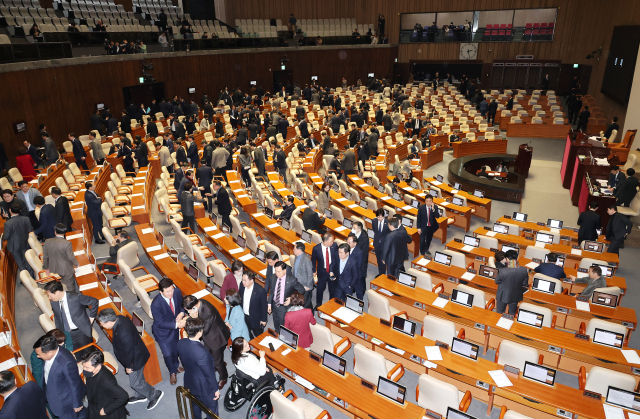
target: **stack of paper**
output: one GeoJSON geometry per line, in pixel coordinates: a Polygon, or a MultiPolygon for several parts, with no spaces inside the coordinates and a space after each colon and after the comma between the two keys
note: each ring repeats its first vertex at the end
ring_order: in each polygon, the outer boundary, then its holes
{"type": "Polygon", "coordinates": [[[154,229],[152,228],[145,228],[147,229],[142,229],[141,232],[143,234],[152,234],[154,233],[154,229]]]}
{"type": "Polygon", "coordinates": [[[90,274],[94,272],[94,265],[84,265],[75,269],[75,274],[76,276],[80,276],[90,274]]]}
{"type": "Polygon", "coordinates": [[[81,238],[83,238],[83,234],[81,233],[77,233],[77,234],[66,236],[67,241],[68,240],[71,240],[81,238]]]}
{"type": "Polygon", "coordinates": [[[466,272],[460,277],[465,280],[470,281],[474,279],[476,275],[470,272],[466,272]]]}
{"type": "Polygon", "coordinates": [[[259,273],[263,276],[266,276],[267,271],[266,267],[265,269],[260,271],[259,273]]]}
{"type": "Polygon", "coordinates": [[[416,262],[418,265],[425,266],[429,263],[429,260],[424,258],[421,258],[420,260],[416,262]]]}
{"type": "Polygon", "coordinates": [[[463,251],[461,252],[470,252],[475,248],[472,246],[468,245],[464,245],[461,250],[463,251]]]}
{"type": "Polygon", "coordinates": [[[99,300],[99,306],[102,306],[111,303],[112,301],[110,297],[106,297],[99,300]]]}
{"type": "Polygon", "coordinates": [[[228,250],[230,254],[234,254],[239,253],[244,251],[244,249],[240,247],[237,248],[228,250]]]}
{"type": "Polygon", "coordinates": [[[437,297],[432,304],[434,306],[441,308],[443,308],[448,304],[449,300],[439,297],[437,297]]]}
{"type": "Polygon", "coordinates": [[[539,265],[538,263],[534,262],[530,262],[525,265],[525,266],[530,269],[534,269],[538,267],[539,265]]]}
{"type": "Polygon", "coordinates": [[[625,417],[623,409],[607,404],[603,404],[606,419],[625,419],[625,417]]]}
{"type": "Polygon", "coordinates": [[[486,230],[485,235],[491,237],[495,237],[497,234],[497,232],[493,231],[487,231],[486,230]]]}
{"type": "Polygon", "coordinates": [[[217,226],[213,225],[213,226],[206,227],[204,228],[204,232],[207,232],[212,231],[217,229],[217,226]]]}
{"type": "Polygon", "coordinates": [[[272,229],[276,228],[280,226],[278,223],[274,223],[272,224],[267,226],[267,228],[272,229]]]}
{"type": "Polygon", "coordinates": [[[143,205],[139,205],[141,206],[135,206],[130,209],[134,210],[141,209],[145,209],[145,206],[143,205]]]}
{"type": "Polygon", "coordinates": [[[401,349],[397,348],[387,345],[385,347],[386,349],[399,354],[402,355],[404,355],[406,351],[405,351],[401,349]]]}
{"type": "Polygon", "coordinates": [[[310,390],[312,390],[316,387],[311,382],[303,378],[299,375],[297,375],[295,379],[295,381],[304,387],[310,390]]]}
{"type": "Polygon", "coordinates": [[[160,260],[168,257],[168,254],[166,253],[163,253],[153,256],[154,260],[160,260]]]}
{"type": "Polygon", "coordinates": [[[84,284],[79,286],[79,291],[83,292],[83,291],[95,288],[99,287],[98,286],[98,282],[91,282],[93,283],[84,284]]]}
{"type": "Polygon", "coordinates": [[[348,324],[352,322],[354,320],[360,316],[355,312],[345,307],[341,307],[334,312],[332,314],[333,317],[338,319],[348,324]]]}
{"type": "Polygon", "coordinates": [[[193,294],[192,295],[197,298],[200,299],[205,297],[209,295],[211,295],[209,291],[205,288],[205,289],[199,291],[193,294]]]}
{"type": "Polygon", "coordinates": [[[212,238],[215,240],[219,239],[226,236],[225,235],[224,233],[223,233],[219,233],[215,235],[212,238]]]}
{"type": "Polygon", "coordinates": [[[426,356],[427,354],[427,359],[431,361],[439,360],[443,360],[441,352],[439,347],[437,346],[425,346],[426,356]]]}
{"type": "Polygon", "coordinates": [[[385,289],[380,288],[379,290],[378,288],[378,291],[384,294],[389,296],[393,296],[393,293],[385,289]]]}
{"type": "Polygon", "coordinates": [[[238,258],[240,261],[245,262],[250,259],[254,258],[254,257],[251,253],[241,256],[243,257],[238,258]]]}
{"type": "Polygon", "coordinates": [[[507,319],[503,317],[502,316],[496,324],[497,327],[500,327],[504,329],[509,330],[512,325],[513,325],[514,321],[512,320],[507,319]]]}
{"type": "Polygon", "coordinates": [[[83,250],[79,250],[74,252],[74,256],[79,256],[85,253],[85,251],[83,250]]]}
{"type": "Polygon", "coordinates": [[[621,351],[625,358],[628,363],[636,364],[640,364],[640,357],[636,351],[634,350],[621,350],[621,351]]]}
{"type": "Polygon", "coordinates": [[[147,252],[152,252],[158,250],[160,250],[162,247],[159,245],[155,245],[157,246],[154,246],[147,248],[146,249],[147,252]]]}
{"type": "Polygon", "coordinates": [[[498,387],[504,387],[513,386],[512,382],[509,379],[503,370],[496,370],[492,371],[488,371],[488,372],[495,383],[498,387]]]}
{"type": "Polygon", "coordinates": [[[266,336],[259,344],[264,347],[269,348],[269,343],[273,344],[274,349],[278,349],[283,343],[283,342],[271,336],[266,336]]]}

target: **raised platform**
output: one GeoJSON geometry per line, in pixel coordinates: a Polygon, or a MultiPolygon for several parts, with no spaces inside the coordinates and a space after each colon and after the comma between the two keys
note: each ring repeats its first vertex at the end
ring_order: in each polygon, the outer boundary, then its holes
{"type": "Polygon", "coordinates": [[[522,200],[524,192],[526,178],[518,174],[513,171],[517,156],[513,154],[480,154],[461,157],[450,162],[448,168],[448,180],[451,184],[457,182],[461,184],[461,189],[471,192],[477,189],[483,191],[486,198],[510,202],[518,203],[522,200]],[[484,165],[488,165],[493,168],[501,161],[509,162],[509,170],[506,183],[478,177],[475,173],[484,165]]]}

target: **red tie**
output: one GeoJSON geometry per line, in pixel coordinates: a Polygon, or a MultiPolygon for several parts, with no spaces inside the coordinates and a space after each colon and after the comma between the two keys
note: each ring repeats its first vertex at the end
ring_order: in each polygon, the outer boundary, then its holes
{"type": "Polygon", "coordinates": [[[427,207],[427,218],[428,216],[427,220],[428,222],[427,221],[427,226],[430,226],[430,209],[431,208],[427,207]]]}
{"type": "Polygon", "coordinates": [[[172,299],[171,297],[169,304],[172,311],[175,316],[175,311],[172,299]]]}
{"type": "Polygon", "coordinates": [[[329,253],[329,251],[327,247],[326,249],[326,254],[325,256],[326,270],[328,274],[330,271],[329,253]]]}

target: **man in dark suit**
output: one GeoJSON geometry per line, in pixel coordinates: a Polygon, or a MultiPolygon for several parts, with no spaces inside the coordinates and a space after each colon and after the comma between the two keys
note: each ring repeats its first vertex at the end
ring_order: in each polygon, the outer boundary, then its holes
{"type": "Polygon", "coordinates": [[[33,278],[34,275],[33,270],[27,262],[25,257],[25,253],[30,247],[28,243],[28,236],[33,230],[30,220],[27,216],[19,215],[20,209],[19,204],[15,203],[10,207],[10,213],[11,217],[4,223],[4,234],[3,238],[7,241],[6,248],[12,255],[18,267],[18,273],[26,269],[33,278]]]}
{"type": "Polygon", "coordinates": [[[263,333],[268,320],[267,299],[267,293],[263,287],[255,283],[255,272],[245,271],[242,277],[242,281],[239,288],[239,293],[243,302],[242,305],[246,323],[252,338],[256,337],[263,333]],[[244,309],[248,306],[248,310],[244,309]]]}
{"type": "Polygon", "coordinates": [[[338,248],[338,264],[335,275],[338,283],[335,295],[335,298],[344,301],[347,295],[350,295],[354,292],[356,285],[360,278],[360,260],[362,256],[359,249],[355,245],[350,249],[350,245],[345,243],[340,245],[338,248]]]}
{"type": "Polygon", "coordinates": [[[78,268],[79,264],[74,254],[71,242],[65,239],[66,227],[62,223],[57,223],[54,228],[56,236],[46,241],[43,247],[43,266],[48,276],[51,272],[60,275],[60,282],[65,285],[67,290],[71,292],[78,292],[78,285],[76,281],[74,268],[78,268]]]}
{"type": "Polygon", "coordinates": [[[112,330],[112,344],[115,356],[125,369],[125,371],[129,376],[130,385],[136,394],[129,398],[128,404],[132,404],[149,401],[147,410],[151,410],[156,407],[163,396],[164,392],[156,389],[146,382],[144,375],[144,368],[150,356],[150,354],[143,341],[136,327],[128,317],[116,314],[114,310],[110,308],[105,308],[98,314],[96,318],[101,327],[112,330]]]}
{"type": "Polygon", "coordinates": [[[149,163],[148,157],[149,151],[146,142],[142,141],[139,136],[136,136],[135,144],[134,157],[138,164],[138,168],[148,167],[149,163]]]}
{"type": "Polygon", "coordinates": [[[584,132],[586,130],[588,123],[588,121],[591,115],[590,111],[588,106],[585,106],[583,111],[579,113],[578,120],[578,125],[577,129],[584,132]]]}
{"type": "Polygon", "coordinates": [[[54,314],[54,321],[57,329],[70,333],[73,343],[74,350],[87,345],[93,342],[92,331],[92,323],[98,312],[98,300],[90,296],[73,292],[66,292],[63,288],[62,283],[58,281],[52,281],[46,284],[44,289],[51,303],[52,310],[54,314]],[[89,315],[87,315],[87,309],[89,309],[89,315]]]}
{"type": "Polygon", "coordinates": [[[316,284],[316,302],[315,311],[323,302],[323,296],[325,288],[329,286],[329,299],[334,298],[338,284],[336,281],[336,274],[338,267],[339,260],[338,251],[338,246],[334,242],[334,236],[330,233],[323,234],[323,242],[314,246],[312,251],[311,258],[313,272],[317,279],[316,284]]]}
{"type": "Polygon", "coordinates": [[[286,141],[287,137],[287,129],[289,126],[288,120],[286,118],[282,117],[278,120],[277,127],[278,131],[282,136],[285,141],[286,141]]]}
{"type": "Polygon", "coordinates": [[[196,230],[195,213],[195,203],[197,202],[204,203],[205,201],[198,196],[200,196],[197,191],[193,192],[193,185],[191,182],[187,182],[184,187],[184,189],[180,198],[181,210],[183,217],[181,228],[189,227],[195,235],[196,230]]]}
{"type": "Polygon", "coordinates": [[[4,403],[0,412],[0,419],[21,419],[25,418],[32,419],[47,419],[45,394],[36,382],[32,381],[28,381],[20,387],[17,387],[17,382],[14,374],[11,371],[5,370],[0,372],[0,394],[4,398],[4,403]]]}
{"type": "Polygon", "coordinates": [[[213,357],[215,364],[215,368],[219,375],[219,386],[223,389],[228,378],[228,374],[224,360],[224,354],[228,340],[230,336],[230,332],[224,321],[224,319],[212,304],[205,300],[199,299],[192,295],[184,296],[183,303],[183,307],[191,318],[200,318],[205,322],[202,339],[204,344],[213,357]]]}
{"type": "Polygon", "coordinates": [[[417,218],[417,224],[418,232],[420,235],[420,251],[421,255],[430,255],[429,249],[432,239],[434,233],[439,229],[439,225],[437,219],[440,215],[438,208],[433,203],[433,199],[429,194],[425,199],[425,204],[420,206],[418,209],[417,218]]]}
{"type": "Polygon", "coordinates": [[[75,137],[74,133],[69,133],[68,138],[72,143],[72,149],[77,166],[81,167],[85,170],[89,170],[87,165],[86,160],[87,155],[82,144],[79,139],[75,137]]]}
{"type": "Polygon", "coordinates": [[[607,212],[610,217],[607,226],[606,239],[610,241],[607,252],[612,253],[619,254],[619,248],[623,245],[624,241],[633,228],[633,224],[628,217],[617,212],[617,205],[611,205],[607,210],[607,212]]]}
{"type": "Polygon", "coordinates": [[[296,106],[296,114],[298,121],[302,121],[304,119],[305,113],[305,109],[302,105],[298,104],[300,105],[296,106]]]}
{"type": "Polygon", "coordinates": [[[131,117],[127,112],[127,111],[123,109],[121,113],[121,122],[120,127],[122,131],[126,134],[127,133],[131,134],[131,117]]]}
{"type": "Polygon", "coordinates": [[[31,144],[28,140],[26,140],[22,142],[24,146],[27,150],[27,153],[31,156],[35,163],[35,167],[37,167],[41,162],[40,158],[40,154],[37,149],[33,146],[31,144]]]}
{"type": "Polygon", "coordinates": [[[615,192],[616,189],[619,185],[626,177],[624,173],[620,171],[618,166],[613,164],[610,168],[610,173],[608,183],[609,188],[608,189],[612,190],[615,192]]]}
{"type": "Polygon", "coordinates": [[[497,112],[498,106],[498,104],[495,99],[492,99],[491,102],[488,107],[488,112],[487,123],[495,123],[495,117],[497,112]]]}
{"type": "Polygon", "coordinates": [[[565,273],[563,267],[557,265],[557,255],[554,253],[549,253],[547,256],[548,263],[542,263],[533,270],[537,273],[549,276],[553,278],[560,279],[566,278],[567,275],[565,273]]]}
{"type": "Polygon", "coordinates": [[[185,371],[179,364],[177,346],[179,339],[179,330],[185,326],[184,313],[180,310],[182,306],[182,293],[174,284],[172,280],[168,278],[164,278],[158,282],[159,292],[153,300],[151,304],[151,311],[153,315],[153,319],[152,332],[161,350],[165,363],[170,374],[170,384],[174,386],[177,382],[177,374],[185,371]]]}
{"type": "Polygon", "coordinates": [[[369,243],[365,233],[364,235],[361,227],[359,231],[355,223],[357,223],[361,225],[359,221],[356,221],[353,226],[353,232],[348,235],[347,242],[350,249],[350,258],[355,258],[358,268],[359,275],[353,286],[352,292],[355,291],[358,298],[363,300],[366,287],[366,277],[368,265],[368,247],[369,243]]]}
{"type": "Polygon", "coordinates": [[[512,94],[509,98],[506,105],[506,110],[513,110],[514,95],[512,94]]]}
{"type": "Polygon", "coordinates": [[[289,221],[291,218],[293,212],[295,211],[296,207],[294,203],[295,199],[293,195],[288,195],[285,199],[283,203],[284,205],[282,211],[279,215],[273,217],[280,220],[284,219],[289,221]]]}
{"type": "Polygon", "coordinates": [[[579,225],[578,240],[580,245],[585,240],[593,241],[597,240],[598,236],[597,230],[601,228],[601,217],[597,212],[598,204],[595,200],[589,203],[589,209],[580,214],[577,223],[579,225]]]}
{"type": "MultiPolygon", "coordinates": [[[[44,390],[47,402],[52,413],[60,419],[86,419],[87,415],[83,405],[85,394],[85,386],[78,372],[77,361],[73,354],[59,344],[53,335],[44,339],[40,347],[35,349],[37,356],[44,361],[44,367],[43,382],[38,383],[44,390]]],[[[36,405],[36,400],[29,400],[29,404],[36,405]]],[[[21,419],[29,416],[22,415],[21,419]]]]}
{"type": "Polygon", "coordinates": [[[195,177],[198,182],[198,188],[203,195],[207,197],[207,210],[212,214],[212,195],[211,186],[213,179],[213,170],[210,166],[206,165],[202,165],[196,169],[195,177]]]}
{"type": "Polygon", "coordinates": [[[312,230],[321,233],[325,230],[320,227],[325,221],[324,214],[319,214],[315,211],[317,207],[317,203],[315,201],[311,201],[308,206],[304,211],[301,218],[303,222],[304,230],[312,230]]]}
{"type": "Polygon", "coordinates": [[[193,137],[188,137],[187,142],[188,146],[187,151],[187,158],[188,158],[191,165],[191,167],[198,167],[199,161],[198,148],[196,143],[193,137]]]}
{"type": "Polygon", "coordinates": [[[278,260],[274,266],[275,280],[270,282],[267,292],[269,296],[267,309],[269,314],[273,314],[273,321],[275,330],[279,333],[281,327],[284,323],[286,313],[290,304],[290,296],[295,290],[304,295],[305,290],[303,285],[298,281],[284,262],[278,260]]]}
{"type": "Polygon", "coordinates": [[[372,221],[372,229],[374,232],[374,237],[373,241],[374,249],[376,255],[378,268],[378,275],[383,275],[385,272],[384,260],[382,258],[382,253],[385,239],[390,232],[388,225],[388,220],[385,218],[384,209],[378,208],[376,211],[376,217],[372,221]]]}
{"type": "Polygon", "coordinates": [[[513,250],[506,251],[507,266],[499,270],[495,282],[498,286],[496,294],[496,311],[503,314],[508,306],[508,313],[514,316],[517,310],[518,303],[523,300],[523,294],[528,286],[528,273],[526,267],[520,267],[518,263],[518,253],[513,250]]]}
{"type": "Polygon", "coordinates": [[[67,231],[73,231],[72,225],[73,221],[71,213],[68,199],[62,195],[61,189],[57,187],[53,187],[50,192],[55,201],[55,207],[56,219],[57,223],[62,223],[67,227],[67,231]]]}
{"type": "Polygon", "coordinates": [[[111,134],[119,131],[118,125],[118,121],[115,117],[107,115],[103,121],[103,123],[107,128],[107,134],[111,134]]]}
{"type": "Polygon", "coordinates": [[[213,184],[214,195],[212,195],[216,197],[214,204],[217,206],[218,214],[222,216],[222,223],[228,225],[231,233],[232,230],[232,225],[229,217],[232,209],[228,193],[222,185],[220,181],[214,181],[213,184]]]}
{"type": "Polygon", "coordinates": [[[102,129],[103,127],[102,119],[99,113],[100,112],[97,108],[92,116],[91,115],[90,121],[92,129],[98,131],[99,135],[103,133],[102,129]]]}
{"type": "Polygon", "coordinates": [[[284,153],[280,144],[276,144],[274,153],[273,158],[273,163],[274,167],[283,178],[285,183],[287,183],[287,165],[285,153],[284,153]]]}
{"type": "MultiPolygon", "coordinates": [[[[85,182],[85,187],[87,190],[85,194],[85,202],[87,206],[87,218],[91,219],[94,239],[95,244],[104,244],[105,240],[102,233],[103,223],[103,217],[101,208],[102,200],[95,191],[95,185],[91,182],[85,182]]],[[[42,218],[42,211],[41,216],[42,218]]]]}
{"type": "MultiPolygon", "coordinates": [[[[612,131],[615,130],[619,131],[620,129],[619,125],[617,123],[619,118],[614,116],[612,119],[612,123],[608,125],[608,126],[603,136],[604,138],[608,139],[612,136],[612,131]]],[[[621,142],[621,136],[619,136],[612,142],[617,143],[621,142]]]]}
{"type": "Polygon", "coordinates": [[[638,192],[637,189],[639,182],[638,178],[634,177],[635,171],[632,167],[627,170],[627,178],[622,181],[618,186],[615,191],[614,195],[617,199],[616,205],[620,206],[624,206],[628,207],[638,192]]]}
{"type": "MultiPolygon", "coordinates": [[[[199,341],[203,336],[205,328],[205,324],[204,319],[191,317],[186,320],[185,328],[188,338],[180,340],[177,344],[177,351],[185,366],[184,386],[200,401],[216,415],[218,414],[218,400],[220,396],[220,388],[215,375],[216,364],[214,358],[199,341]]],[[[201,409],[195,404],[193,404],[193,418],[201,418],[201,409]]]]}
{"type": "Polygon", "coordinates": [[[354,151],[350,149],[348,144],[345,144],[344,148],[345,150],[342,161],[340,163],[340,167],[342,168],[344,176],[344,180],[349,184],[351,184],[350,179],[349,181],[348,175],[356,173],[357,169],[356,161],[356,157],[354,151]]]}
{"type": "Polygon", "coordinates": [[[303,117],[299,124],[298,129],[299,127],[301,137],[306,139],[310,136],[308,128],[308,124],[305,118],[303,117]]]}
{"type": "Polygon", "coordinates": [[[404,228],[401,228],[400,222],[398,218],[395,217],[389,220],[388,225],[390,232],[386,238],[381,256],[384,262],[387,274],[392,276],[397,277],[399,271],[404,269],[404,262],[408,257],[408,244],[412,242],[411,238],[404,228]]]}
{"type": "Polygon", "coordinates": [[[38,196],[34,198],[34,203],[36,206],[36,208],[40,210],[39,221],[39,226],[35,231],[34,229],[34,234],[38,235],[42,235],[42,238],[46,239],[53,238],[55,235],[54,227],[56,223],[57,225],[55,211],[54,207],[50,204],[45,204],[45,200],[43,196],[38,196]]]}
{"type": "Polygon", "coordinates": [[[43,141],[45,150],[46,164],[47,166],[52,164],[56,162],[60,157],[55,142],[51,138],[48,133],[45,132],[41,134],[43,141]]]}

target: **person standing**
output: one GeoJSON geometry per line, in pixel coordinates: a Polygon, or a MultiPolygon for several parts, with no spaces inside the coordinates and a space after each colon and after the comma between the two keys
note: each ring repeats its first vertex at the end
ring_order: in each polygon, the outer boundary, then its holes
{"type": "Polygon", "coordinates": [[[578,233],[578,241],[580,245],[584,240],[595,241],[598,239],[598,234],[597,230],[601,228],[601,217],[597,212],[598,204],[595,200],[589,203],[589,209],[580,214],[577,223],[580,227],[578,233]]]}
{"type": "Polygon", "coordinates": [[[328,286],[329,290],[329,299],[335,298],[336,289],[338,285],[335,274],[337,271],[339,262],[338,247],[334,242],[334,236],[329,232],[324,233],[322,243],[315,245],[312,250],[311,259],[313,273],[316,278],[317,287],[316,292],[316,305],[313,310],[317,310],[323,303],[324,289],[328,286]]]}
{"type": "Polygon", "coordinates": [[[497,112],[498,106],[498,104],[495,99],[492,99],[490,104],[488,106],[488,112],[487,123],[491,123],[494,124],[495,122],[495,117],[497,112]]]}
{"type": "MultiPolygon", "coordinates": [[[[189,227],[194,235],[196,231],[195,212],[195,202],[204,203],[206,200],[199,198],[198,192],[192,193],[193,185],[191,182],[186,182],[180,201],[181,205],[181,210],[183,217],[181,228],[189,227]]],[[[208,194],[209,197],[212,194],[208,194]]]]}
{"type": "Polygon", "coordinates": [[[623,245],[624,241],[633,228],[633,224],[628,217],[617,212],[617,205],[610,205],[607,212],[610,217],[607,226],[606,239],[610,241],[607,252],[612,253],[619,254],[619,250],[623,245]]]}
{"type": "Polygon", "coordinates": [[[34,202],[35,197],[42,196],[38,189],[34,188],[31,188],[29,182],[23,180],[17,183],[20,190],[16,192],[16,196],[20,199],[26,204],[28,212],[28,216],[35,229],[38,225],[37,220],[35,213],[36,206],[34,202]]]}
{"type": "Polygon", "coordinates": [[[266,177],[265,168],[265,162],[266,150],[263,149],[263,144],[267,144],[264,141],[261,146],[253,148],[253,156],[254,162],[258,171],[258,176],[266,177]]]}
{"type": "Polygon", "coordinates": [[[68,292],[78,292],[78,288],[74,268],[78,268],[79,264],[74,254],[71,242],[65,238],[66,228],[63,224],[59,223],[54,228],[56,237],[49,239],[44,243],[43,250],[43,267],[48,277],[51,272],[60,275],[60,282],[65,285],[68,292]]]}
{"type": "Polygon", "coordinates": [[[275,263],[273,268],[276,278],[275,280],[269,283],[269,288],[266,290],[269,296],[268,301],[267,310],[269,314],[273,314],[273,321],[276,332],[279,333],[281,327],[284,323],[284,319],[290,304],[290,297],[293,292],[297,291],[303,294],[305,290],[304,287],[291,272],[283,261],[279,261],[275,263]]]}
{"type": "Polygon", "coordinates": [[[366,280],[368,268],[368,264],[369,246],[370,244],[368,235],[364,231],[364,227],[361,222],[357,221],[353,223],[353,229],[351,234],[355,235],[356,242],[356,246],[360,251],[362,256],[361,259],[361,275],[356,284],[355,289],[357,297],[362,300],[366,290],[366,280]]]}
{"type": "MultiPolygon", "coordinates": [[[[211,186],[213,179],[213,170],[208,164],[204,164],[196,169],[195,177],[197,181],[198,187],[198,191],[202,191],[207,198],[207,205],[206,209],[208,210],[210,214],[213,212],[212,207],[212,194],[211,186]]],[[[209,163],[210,159],[206,162],[209,163]]]]}
{"type": "Polygon", "coordinates": [[[214,203],[217,207],[218,213],[222,218],[222,223],[229,227],[229,232],[232,232],[233,228],[229,217],[231,213],[232,208],[229,196],[226,188],[224,188],[219,180],[213,182],[213,187],[214,195],[216,198],[214,203]]]}
{"type": "Polygon", "coordinates": [[[523,300],[524,291],[528,288],[528,273],[526,267],[520,267],[518,263],[518,253],[513,250],[509,250],[506,254],[507,266],[500,269],[495,281],[498,286],[496,294],[496,311],[499,313],[505,313],[505,310],[508,306],[508,314],[515,315],[519,302],[523,300]]]}
{"type": "MultiPolygon", "coordinates": [[[[180,340],[177,345],[178,352],[185,366],[184,386],[200,401],[215,414],[218,415],[218,400],[220,396],[220,387],[216,379],[215,372],[217,365],[213,356],[200,341],[204,334],[205,328],[205,321],[200,318],[190,318],[186,318],[185,328],[188,338],[180,340]]],[[[193,404],[192,406],[194,418],[201,418],[201,410],[197,405],[193,404]]]]}
{"type": "Polygon", "coordinates": [[[252,339],[262,334],[267,323],[268,318],[267,299],[267,294],[265,290],[262,286],[255,284],[255,272],[243,272],[242,281],[239,288],[239,293],[242,300],[242,307],[246,324],[251,334],[252,339]]]}
{"type": "Polygon", "coordinates": [[[287,164],[285,155],[282,149],[280,144],[275,144],[275,151],[273,157],[273,163],[274,167],[283,178],[286,185],[287,181],[287,164]]]}
{"type": "Polygon", "coordinates": [[[385,272],[385,268],[384,259],[382,258],[382,254],[384,246],[384,242],[387,236],[390,232],[388,225],[388,221],[385,217],[385,210],[379,207],[376,211],[376,217],[372,221],[372,229],[374,232],[373,244],[378,266],[378,275],[383,275],[385,272]]]}
{"type": "Polygon", "coordinates": [[[173,168],[174,162],[171,156],[171,154],[167,146],[163,145],[163,144],[159,142],[155,144],[158,151],[158,157],[160,161],[160,165],[163,167],[166,167],[169,173],[173,173],[173,168]]]}
{"type": "Polygon", "coordinates": [[[382,258],[384,261],[387,275],[397,277],[400,270],[404,268],[404,262],[408,257],[408,244],[412,242],[411,238],[404,228],[401,228],[399,218],[393,217],[388,224],[390,232],[385,241],[382,253],[382,258]]]}
{"type": "Polygon", "coordinates": [[[54,316],[54,323],[57,329],[65,332],[69,332],[72,340],[74,350],[93,343],[92,329],[92,325],[98,311],[98,300],[93,297],[78,293],[65,291],[59,281],[51,281],[43,288],[49,298],[54,316]],[[89,315],[87,315],[86,309],[90,310],[89,315]]]}
{"type": "Polygon", "coordinates": [[[353,243],[353,249],[346,243],[339,246],[338,254],[339,258],[338,267],[336,274],[338,285],[335,296],[335,298],[345,301],[346,295],[349,295],[353,293],[357,282],[360,277],[360,251],[355,247],[355,243],[353,243]]]}
{"type": "Polygon", "coordinates": [[[425,204],[418,207],[417,220],[418,233],[420,234],[420,255],[431,255],[429,249],[434,233],[440,228],[436,218],[441,217],[438,208],[433,203],[433,197],[429,195],[425,198],[425,204]]]}
{"type": "Polygon", "coordinates": [[[164,358],[165,363],[170,374],[170,384],[174,386],[177,382],[177,374],[185,371],[179,364],[177,348],[179,337],[179,330],[184,327],[185,323],[184,318],[184,312],[177,313],[182,306],[182,293],[174,284],[172,280],[168,278],[164,278],[158,282],[159,292],[153,300],[151,304],[151,311],[153,315],[153,319],[152,332],[160,348],[164,358]]]}
{"type": "Polygon", "coordinates": [[[637,188],[639,184],[639,180],[634,175],[635,171],[632,167],[627,170],[627,177],[619,183],[615,191],[614,195],[617,199],[616,204],[618,206],[629,206],[631,202],[637,194],[637,188]]]}
{"type": "Polygon", "coordinates": [[[219,387],[224,388],[228,378],[228,374],[224,360],[224,354],[230,334],[229,330],[225,324],[224,319],[213,305],[205,300],[196,298],[192,294],[184,297],[182,306],[191,318],[201,318],[204,322],[204,327],[202,339],[206,347],[213,357],[216,370],[219,376],[219,387]]]}
{"type": "Polygon", "coordinates": [[[87,190],[85,194],[85,202],[87,206],[87,216],[91,221],[94,239],[94,243],[99,244],[105,244],[105,239],[102,232],[103,224],[103,217],[101,208],[102,200],[95,191],[95,185],[91,182],[85,182],[85,187],[87,190]]]}
{"type": "Polygon", "coordinates": [[[344,148],[345,152],[344,152],[342,161],[340,163],[340,167],[342,168],[344,176],[344,180],[350,185],[351,183],[348,177],[348,175],[356,173],[356,157],[354,151],[350,149],[348,144],[345,144],[344,148]]]}
{"type": "Polygon", "coordinates": [[[40,347],[36,349],[37,356],[44,361],[43,383],[39,383],[43,389],[52,414],[61,419],[87,419],[87,414],[83,402],[86,391],[85,386],[78,372],[77,361],[71,352],[59,345],[57,340],[53,335],[44,339],[40,347]]]}
{"type": "Polygon", "coordinates": [[[79,139],[75,137],[74,133],[70,133],[68,136],[68,140],[72,143],[72,150],[74,155],[75,161],[78,167],[82,167],[83,169],[88,171],[89,169],[87,165],[86,160],[87,155],[82,144],[79,139]]]}
{"type": "Polygon", "coordinates": [[[96,318],[101,327],[112,330],[112,343],[115,356],[125,369],[125,371],[129,376],[130,385],[136,394],[128,399],[128,404],[133,404],[148,401],[147,411],[155,408],[164,395],[164,392],[156,389],[146,382],[144,375],[144,368],[150,356],[150,354],[143,341],[136,327],[128,317],[116,314],[114,310],[110,308],[106,308],[99,312],[96,318]]]}
{"type": "Polygon", "coordinates": [[[45,204],[45,200],[43,196],[34,197],[34,202],[36,206],[35,212],[39,222],[39,227],[33,231],[35,235],[41,235],[46,240],[55,237],[55,229],[56,220],[54,207],[50,204],[45,204]]]}
{"type": "Polygon", "coordinates": [[[294,246],[293,252],[295,256],[295,259],[293,269],[293,274],[304,288],[304,307],[312,309],[312,296],[314,285],[312,264],[310,258],[305,251],[305,244],[301,242],[297,242],[294,246]]]}
{"type": "Polygon", "coordinates": [[[61,189],[57,187],[53,187],[50,192],[52,197],[54,198],[55,205],[56,219],[58,223],[63,223],[66,227],[68,232],[73,230],[72,223],[73,225],[73,219],[71,213],[68,199],[62,195],[61,189]]]}
{"type": "Polygon", "coordinates": [[[304,296],[295,290],[291,297],[291,303],[288,311],[285,317],[284,327],[299,335],[298,346],[307,350],[309,350],[310,346],[313,342],[313,337],[310,326],[316,324],[316,320],[314,316],[313,312],[310,308],[306,308],[306,302],[304,296]]]}
{"type": "Polygon", "coordinates": [[[93,153],[93,158],[97,165],[103,165],[106,158],[106,156],[103,150],[100,139],[98,139],[93,131],[89,133],[90,142],[89,145],[93,153]]]}
{"type": "Polygon", "coordinates": [[[26,260],[25,253],[30,247],[28,243],[28,235],[34,231],[28,217],[19,214],[21,208],[18,203],[13,203],[10,208],[10,218],[4,224],[4,233],[3,237],[7,242],[6,248],[12,255],[18,267],[18,274],[23,270],[27,270],[32,277],[34,276],[33,270],[26,260]]]}
{"type": "Polygon", "coordinates": [[[0,371],[0,394],[4,398],[4,403],[0,412],[0,419],[48,419],[46,408],[45,394],[36,382],[32,381],[28,381],[21,386],[17,388],[17,382],[14,374],[9,370],[0,371]]]}
{"type": "Polygon", "coordinates": [[[305,208],[302,214],[301,218],[305,230],[310,230],[315,231],[319,233],[323,233],[323,227],[320,227],[325,223],[326,219],[323,214],[319,214],[315,211],[317,207],[317,203],[314,201],[310,201],[308,207],[309,208],[305,208]]]}
{"type": "Polygon", "coordinates": [[[44,143],[45,153],[46,162],[47,166],[52,164],[56,162],[60,157],[60,156],[55,143],[48,133],[44,132],[41,135],[44,143]]]}
{"type": "Polygon", "coordinates": [[[125,419],[129,414],[126,407],[129,398],[128,394],[123,388],[119,386],[115,377],[104,365],[104,355],[100,350],[95,350],[85,356],[82,360],[83,373],[86,383],[86,395],[88,403],[88,417],[91,419],[95,418],[116,419],[125,419]]]}

